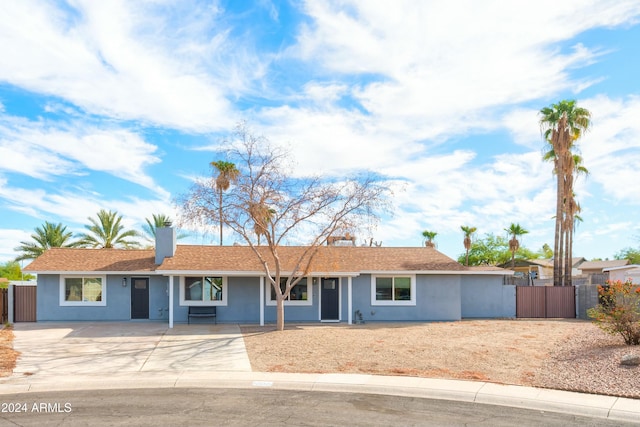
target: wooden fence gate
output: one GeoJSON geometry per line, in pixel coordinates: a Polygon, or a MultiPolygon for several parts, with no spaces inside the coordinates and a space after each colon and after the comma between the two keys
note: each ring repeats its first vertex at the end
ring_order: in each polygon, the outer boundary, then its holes
{"type": "Polygon", "coordinates": [[[516,317],[521,318],[576,318],[575,295],[575,287],[571,286],[560,287],[552,286],[518,286],[516,289],[516,317]]]}
{"type": "Polygon", "coordinates": [[[36,298],[37,286],[14,286],[14,322],[36,322],[36,298]]]}
{"type": "Polygon", "coordinates": [[[6,288],[0,288],[0,323],[5,324],[8,320],[8,289],[6,288]]]}

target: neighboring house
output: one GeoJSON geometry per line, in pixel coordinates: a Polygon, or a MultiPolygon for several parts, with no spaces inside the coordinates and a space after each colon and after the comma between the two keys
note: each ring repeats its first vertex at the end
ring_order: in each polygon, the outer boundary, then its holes
{"type": "Polygon", "coordinates": [[[623,266],[603,268],[604,272],[609,274],[609,280],[614,281],[620,281],[624,282],[629,278],[635,284],[640,284],[640,265],[634,264],[623,265],[623,266]]]}
{"type": "Polygon", "coordinates": [[[526,278],[531,277],[535,279],[542,279],[553,278],[553,261],[551,260],[550,268],[546,259],[534,260],[530,260],[516,259],[513,268],[511,261],[498,265],[498,267],[514,270],[516,277],[524,277],[526,278]]]}
{"type": "Polygon", "coordinates": [[[587,261],[580,265],[581,274],[585,275],[602,274],[607,270],[613,268],[625,266],[629,264],[629,260],[607,260],[603,261],[587,261]]]}
{"type": "MultiPolygon", "coordinates": [[[[172,327],[174,322],[187,322],[188,306],[216,306],[218,322],[255,323],[276,322],[275,299],[260,262],[249,246],[212,246],[176,245],[175,229],[168,227],[157,229],[156,250],[137,250],[54,248],[47,251],[24,269],[38,275],[37,321],[74,320],[125,320],[134,319],[167,320],[172,327]]],[[[467,268],[434,249],[427,247],[402,248],[384,247],[324,246],[319,248],[312,265],[312,272],[295,286],[285,304],[285,320],[296,322],[351,322],[356,311],[362,314],[364,321],[419,321],[458,320],[465,317],[484,318],[515,317],[515,287],[503,285],[503,277],[514,273],[500,268],[467,268]]],[[[278,249],[285,274],[291,274],[292,263],[305,248],[283,246],[278,249]]],[[[268,247],[260,247],[264,254],[268,254],[268,247]]]]}
{"type": "MultiPolygon", "coordinates": [[[[511,269],[511,263],[510,261],[499,266],[501,267],[514,270],[518,274],[532,277],[533,279],[546,280],[553,280],[554,259],[531,259],[529,260],[515,260],[515,267],[511,269]]],[[[574,257],[572,260],[572,277],[578,276],[580,273],[579,266],[586,261],[584,257],[574,257]]]]}

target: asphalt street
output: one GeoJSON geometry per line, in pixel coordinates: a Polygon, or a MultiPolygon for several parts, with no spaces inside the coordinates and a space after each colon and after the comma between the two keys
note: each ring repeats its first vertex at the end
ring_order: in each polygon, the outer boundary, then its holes
{"type": "Polygon", "coordinates": [[[558,413],[463,402],[368,394],[258,389],[201,389],[162,388],[158,389],[123,389],[30,393],[0,395],[0,426],[35,426],[50,425],[73,426],[288,426],[513,426],[525,427],[532,426],[623,426],[640,425],[558,413]]]}

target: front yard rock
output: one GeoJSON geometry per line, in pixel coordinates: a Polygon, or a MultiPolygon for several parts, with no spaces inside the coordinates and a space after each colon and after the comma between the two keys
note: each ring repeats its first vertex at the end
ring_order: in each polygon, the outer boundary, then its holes
{"type": "Polygon", "coordinates": [[[621,365],[630,366],[636,366],[640,365],[640,355],[632,354],[628,354],[621,357],[621,365]]]}

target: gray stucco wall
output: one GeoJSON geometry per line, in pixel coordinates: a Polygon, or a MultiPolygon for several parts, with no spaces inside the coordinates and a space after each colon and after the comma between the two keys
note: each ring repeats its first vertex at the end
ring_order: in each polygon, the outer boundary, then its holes
{"type": "MultiPolygon", "coordinates": [[[[502,276],[416,275],[416,304],[409,306],[371,305],[371,275],[363,275],[352,278],[353,311],[360,310],[365,321],[450,321],[464,318],[490,318],[515,317],[515,287],[502,285],[502,276]]],[[[90,306],[84,307],[60,306],[59,295],[59,275],[38,275],[37,317],[39,321],[68,320],[130,320],[131,288],[122,286],[122,278],[141,277],[145,276],[114,275],[107,277],[106,306],[90,306]]],[[[260,323],[260,280],[256,277],[229,277],[227,289],[227,306],[218,306],[218,323],[260,323]]],[[[169,278],[161,276],[150,276],[149,319],[168,321],[168,294],[169,278]]],[[[312,287],[312,304],[307,306],[285,305],[285,322],[318,322],[320,318],[320,303],[319,286],[316,280],[312,287]]],[[[187,323],[188,306],[180,306],[179,277],[174,279],[174,323],[187,323]]],[[[348,295],[348,278],[342,278],[340,291],[341,303],[340,317],[342,322],[346,322],[349,316],[348,295]]],[[[264,305],[265,323],[276,322],[276,306],[264,305]]]]}
{"type": "Polygon", "coordinates": [[[454,275],[417,275],[416,280],[416,306],[384,306],[371,304],[371,275],[362,275],[353,279],[353,311],[360,310],[364,321],[440,321],[461,320],[460,298],[461,284],[460,276],[454,275]]]}
{"type": "Polygon", "coordinates": [[[38,279],[37,310],[37,321],[71,321],[94,320],[130,320],[130,309],[131,293],[130,288],[121,286],[124,275],[118,276],[108,276],[106,280],[106,306],[60,306],[60,275],[47,275],[39,274],[38,279]]]}
{"type": "Polygon", "coordinates": [[[246,278],[233,277],[229,278],[228,289],[228,306],[224,307],[218,307],[217,312],[218,322],[237,323],[259,323],[260,311],[260,281],[258,277],[246,278]]]}
{"type": "Polygon", "coordinates": [[[462,276],[462,281],[461,306],[463,318],[515,318],[516,314],[516,293],[515,286],[507,285],[503,285],[503,276],[481,275],[476,276],[462,276]]]}
{"type": "MultiPolygon", "coordinates": [[[[216,317],[216,321],[220,323],[259,323],[260,309],[259,303],[260,281],[258,277],[229,277],[227,284],[227,306],[217,306],[216,317]]],[[[179,277],[174,277],[174,323],[187,323],[188,319],[188,305],[180,305],[180,292],[179,285],[180,281],[179,277]]],[[[203,319],[192,318],[191,323],[211,323],[212,319],[203,318],[203,319]]]]}
{"type": "MultiPolygon", "coordinates": [[[[157,276],[150,277],[149,314],[149,320],[164,320],[168,321],[169,300],[168,291],[169,282],[167,277],[157,276]]],[[[132,276],[135,277],[146,277],[144,276],[132,276]]]]}

